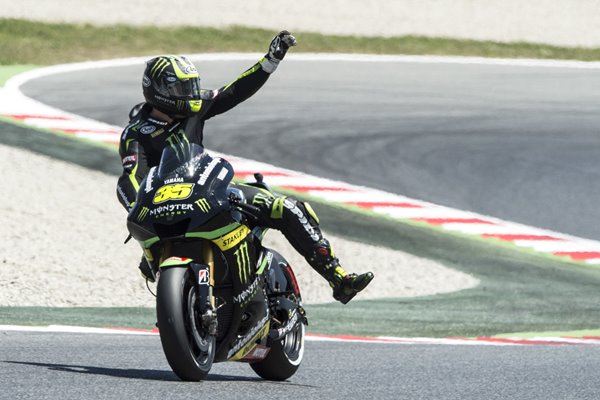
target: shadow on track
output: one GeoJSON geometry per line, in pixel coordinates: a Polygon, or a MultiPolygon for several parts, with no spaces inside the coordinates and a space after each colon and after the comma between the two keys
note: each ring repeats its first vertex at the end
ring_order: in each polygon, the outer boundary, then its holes
{"type": "MultiPolygon", "coordinates": [[[[79,365],[75,365],[14,361],[5,360],[3,363],[34,366],[41,367],[45,367],[51,370],[58,371],[85,374],[101,375],[115,377],[134,379],[173,381],[182,382],[172,371],[165,371],[146,369],[131,369],[109,368],[79,365]]],[[[257,377],[249,377],[225,375],[211,374],[204,380],[209,381],[238,381],[257,382],[267,382],[257,377]]]]}

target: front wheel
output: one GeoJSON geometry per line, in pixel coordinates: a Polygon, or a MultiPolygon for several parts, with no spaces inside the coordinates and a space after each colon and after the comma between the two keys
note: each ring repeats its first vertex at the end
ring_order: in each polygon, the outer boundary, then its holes
{"type": "Polygon", "coordinates": [[[198,381],[205,378],[211,368],[215,353],[215,336],[208,334],[207,330],[203,328],[198,308],[196,284],[191,270],[186,267],[173,267],[161,271],[157,289],[157,318],[162,346],[168,362],[172,369],[179,378],[185,381],[198,381]]]}
{"type": "Polygon", "coordinates": [[[261,377],[268,380],[281,381],[286,380],[294,374],[300,365],[303,357],[304,347],[305,325],[299,321],[296,325],[283,339],[272,342],[269,346],[270,350],[266,358],[261,361],[250,364],[251,368],[261,377]]]}

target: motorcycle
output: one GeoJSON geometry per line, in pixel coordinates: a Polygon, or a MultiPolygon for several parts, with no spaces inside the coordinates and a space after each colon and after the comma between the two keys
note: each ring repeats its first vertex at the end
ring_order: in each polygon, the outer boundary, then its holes
{"type": "MultiPolygon", "coordinates": [[[[134,206],[128,214],[127,225],[130,234],[141,246],[156,281],[156,311],[161,343],[168,363],[178,377],[186,381],[200,381],[206,377],[214,363],[228,361],[247,362],[260,377],[269,380],[286,380],[296,372],[303,358],[306,317],[299,288],[291,266],[279,253],[261,245],[266,230],[255,224],[258,208],[246,202],[240,190],[229,186],[235,173],[231,164],[223,158],[212,157],[199,145],[180,141],[164,147],[159,166],[152,168],[140,185],[134,206]]],[[[253,185],[266,188],[259,173],[253,185]]]]}

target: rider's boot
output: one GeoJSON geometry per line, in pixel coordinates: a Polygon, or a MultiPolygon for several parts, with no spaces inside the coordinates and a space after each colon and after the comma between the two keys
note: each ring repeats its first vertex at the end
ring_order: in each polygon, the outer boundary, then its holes
{"type": "Polygon", "coordinates": [[[328,281],[333,290],[333,298],[344,304],[348,303],[354,296],[365,288],[375,276],[372,272],[367,272],[359,275],[346,272],[341,266],[338,259],[334,256],[333,251],[327,239],[322,239],[317,244],[311,258],[309,258],[309,262],[314,269],[328,281]]]}

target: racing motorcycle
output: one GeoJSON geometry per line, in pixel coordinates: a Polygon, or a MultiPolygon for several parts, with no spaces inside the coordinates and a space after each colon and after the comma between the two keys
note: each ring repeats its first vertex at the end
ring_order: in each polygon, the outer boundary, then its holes
{"type": "MultiPolygon", "coordinates": [[[[297,281],[290,265],[279,253],[260,244],[266,230],[255,225],[258,208],[245,201],[242,191],[229,186],[234,174],[231,164],[224,159],[208,155],[200,145],[186,142],[165,146],[158,167],[152,168],[140,186],[134,207],[128,212],[127,225],[131,236],[139,242],[157,283],[156,300],[158,327],[163,350],[170,367],[181,380],[198,381],[204,379],[215,362],[234,361],[247,362],[260,377],[269,380],[286,380],[295,373],[303,358],[306,318],[297,281]]],[[[256,173],[257,182],[250,184],[266,188],[261,175],[256,173]]]]}

